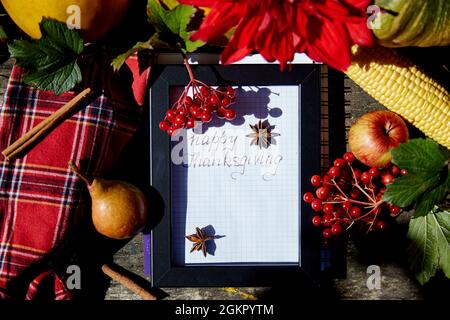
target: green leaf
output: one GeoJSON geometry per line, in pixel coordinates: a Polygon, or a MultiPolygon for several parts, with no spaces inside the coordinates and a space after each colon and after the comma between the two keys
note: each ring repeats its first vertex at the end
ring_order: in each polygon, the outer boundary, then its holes
{"type": "Polygon", "coordinates": [[[439,261],[439,265],[442,270],[448,279],[450,276],[450,212],[446,211],[442,211],[434,215],[437,225],[441,227],[438,230],[438,239],[439,261]]]}
{"type": "Polygon", "coordinates": [[[417,203],[415,208],[414,217],[424,216],[430,212],[436,204],[442,202],[445,198],[449,190],[448,185],[450,182],[450,175],[447,179],[447,183],[442,183],[435,188],[423,194],[417,203]]]}
{"type": "Polygon", "coordinates": [[[442,269],[445,275],[450,279],[450,213],[445,211],[440,211],[436,212],[431,212],[424,216],[414,218],[410,222],[407,236],[410,240],[410,244],[408,248],[408,258],[410,266],[418,281],[422,284],[428,282],[431,277],[435,275],[437,269],[442,269]]]}
{"type": "Polygon", "coordinates": [[[158,0],[149,0],[148,2],[147,9],[147,13],[149,21],[155,28],[157,32],[161,32],[164,30],[168,31],[168,27],[165,26],[165,14],[166,10],[162,7],[158,0]]]}
{"type": "Polygon", "coordinates": [[[188,32],[188,26],[197,10],[192,6],[182,5],[174,0],[148,0],[147,11],[149,22],[152,24],[156,31],[149,40],[143,42],[139,42],[129,50],[115,58],[112,63],[114,70],[119,70],[122,66],[128,57],[143,50],[168,49],[173,49],[180,50],[184,52],[193,52],[206,43],[199,41],[191,41],[190,39],[192,32],[188,32]]]}
{"type": "Polygon", "coordinates": [[[43,37],[38,40],[18,40],[9,46],[11,57],[15,58],[18,65],[28,69],[24,81],[28,84],[42,90],[49,90],[54,91],[58,95],[71,89],[83,79],[77,61],[84,48],[83,40],[77,32],[68,28],[66,24],[45,18],[40,24],[43,37]]]}
{"type": "Polygon", "coordinates": [[[406,169],[410,173],[422,173],[433,174],[441,171],[449,157],[450,156],[448,150],[444,151],[437,143],[429,139],[411,139],[406,143],[402,144],[391,151],[394,163],[401,168],[406,169]]]}
{"type": "Polygon", "coordinates": [[[113,67],[114,71],[118,71],[122,66],[128,58],[134,54],[143,50],[151,50],[154,48],[151,44],[151,38],[149,41],[143,42],[138,42],[130,49],[124,53],[118,56],[113,60],[111,64],[113,67]]]}
{"type": "Polygon", "coordinates": [[[188,26],[192,18],[195,14],[196,10],[193,6],[181,5],[177,5],[170,10],[166,10],[163,8],[158,0],[148,0],[148,15],[150,23],[155,27],[158,38],[161,42],[166,42],[171,47],[182,50],[185,52],[193,52],[205,43],[201,41],[191,41],[190,39],[192,32],[188,32],[188,26]]]}
{"type": "Polygon", "coordinates": [[[396,179],[392,184],[388,185],[385,193],[383,196],[383,200],[397,205],[401,207],[406,207],[416,202],[416,208],[415,216],[422,216],[428,213],[433,207],[444,199],[449,189],[448,171],[447,167],[449,160],[450,153],[442,148],[436,143],[429,139],[413,139],[390,151],[393,157],[392,161],[400,167],[408,171],[408,175],[396,179]]]}
{"type": "Polygon", "coordinates": [[[407,175],[396,179],[393,183],[386,186],[386,190],[384,194],[382,199],[387,202],[394,204],[401,207],[406,207],[412,204],[425,192],[431,188],[435,187],[439,182],[441,176],[437,173],[433,175],[426,175],[412,174],[408,173],[407,175]]]}

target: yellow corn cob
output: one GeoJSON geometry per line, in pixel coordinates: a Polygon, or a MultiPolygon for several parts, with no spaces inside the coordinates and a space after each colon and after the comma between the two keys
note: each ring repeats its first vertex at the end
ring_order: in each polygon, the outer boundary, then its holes
{"type": "Polygon", "coordinates": [[[449,92],[419,69],[415,64],[401,55],[396,50],[379,46],[370,48],[353,47],[353,62],[346,73],[353,81],[387,108],[400,115],[437,142],[450,149],[450,101],[449,92]]]}

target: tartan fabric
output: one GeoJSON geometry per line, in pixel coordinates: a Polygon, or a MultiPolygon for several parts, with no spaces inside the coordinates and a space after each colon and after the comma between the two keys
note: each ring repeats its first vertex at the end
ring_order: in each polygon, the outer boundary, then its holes
{"type": "MultiPolygon", "coordinates": [[[[82,165],[80,169],[89,175],[100,176],[112,168],[121,151],[137,129],[141,109],[132,104],[101,95],[88,105],[54,130],[25,156],[9,163],[2,159],[0,163],[0,298],[8,298],[14,295],[10,290],[9,285],[12,279],[21,275],[29,266],[43,258],[62,239],[72,224],[86,208],[83,201],[85,184],[71,172],[67,164],[69,160],[82,165]]],[[[4,149],[71,99],[75,94],[70,92],[57,97],[51,92],[38,91],[21,82],[23,71],[14,65],[3,104],[0,111],[0,151],[4,149]]],[[[71,299],[71,294],[53,270],[46,270],[30,282],[24,299],[31,299],[35,298],[42,283],[52,283],[54,299],[71,299]]]]}

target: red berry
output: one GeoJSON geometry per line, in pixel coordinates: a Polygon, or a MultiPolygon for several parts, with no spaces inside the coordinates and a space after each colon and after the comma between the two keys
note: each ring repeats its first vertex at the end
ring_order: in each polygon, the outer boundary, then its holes
{"type": "Polygon", "coordinates": [[[362,212],[360,208],[356,206],[355,206],[351,208],[349,212],[351,216],[351,217],[356,218],[357,218],[361,215],[361,211],[362,212]]]}
{"type": "Polygon", "coordinates": [[[343,229],[341,225],[342,224],[336,223],[332,226],[331,231],[332,233],[337,236],[343,233],[343,229]]]}
{"type": "Polygon", "coordinates": [[[353,169],[354,174],[357,180],[358,180],[362,177],[361,176],[362,173],[360,169],[353,169]]]}
{"type": "Polygon", "coordinates": [[[368,172],[369,174],[372,178],[376,178],[380,176],[380,172],[378,168],[374,167],[371,167],[368,172]]]}
{"type": "Polygon", "coordinates": [[[407,174],[407,170],[405,169],[401,169],[400,172],[401,175],[404,176],[407,174]]]}
{"type": "Polygon", "coordinates": [[[362,183],[366,184],[364,185],[369,185],[371,182],[371,175],[367,172],[363,172],[361,175],[360,179],[362,183]]]}
{"type": "Polygon", "coordinates": [[[207,103],[208,104],[203,105],[201,109],[204,111],[202,112],[207,112],[212,113],[215,109],[211,104],[207,103]]]}
{"type": "Polygon", "coordinates": [[[323,209],[322,209],[325,214],[329,214],[330,215],[334,212],[334,208],[333,204],[329,203],[325,203],[324,205],[323,203],[323,209]]]}
{"type": "Polygon", "coordinates": [[[230,121],[235,119],[236,115],[236,114],[235,110],[231,109],[227,109],[225,113],[225,118],[230,121]]]}
{"type": "Polygon", "coordinates": [[[184,123],[180,122],[173,122],[172,124],[172,128],[175,129],[179,129],[183,127],[184,125],[184,123]]]}
{"type": "Polygon", "coordinates": [[[336,167],[340,167],[340,168],[345,166],[346,162],[345,163],[344,159],[340,158],[337,158],[334,162],[334,166],[336,167]]]}
{"type": "Polygon", "coordinates": [[[323,184],[331,184],[332,182],[332,180],[330,176],[326,174],[323,176],[323,184]]]}
{"type": "Polygon", "coordinates": [[[164,120],[159,123],[159,128],[164,131],[167,131],[170,127],[170,123],[164,120]]]}
{"type": "Polygon", "coordinates": [[[348,201],[346,201],[341,205],[343,209],[347,211],[351,209],[352,208],[352,204],[351,202],[347,200],[348,201]]]}
{"type": "Polygon", "coordinates": [[[322,233],[324,238],[327,239],[331,238],[332,236],[332,232],[330,228],[327,228],[323,230],[322,233]]]}
{"type": "Polygon", "coordinates": [[[202,112],[201,116],[201,120],[204,122],[210,122],[212,119],[212,113],[210,112],[202,112]]]}
{"type": "Polygon", "coordinates": [[[222,107],[221,107],[217,109],[216,114],[218,118],[223,119],[225,118],[226,112],[228,110],[222,107]]]}
{"type": "Polygon", "coordinates": [[[375,199],[377,202],[381,201],[383,194],[378,193],[375,198],[375,199]]]}
{"type": "Polygon", "coordinates": [[[192,117],[197,118],[197,119],[201,117],[202,111],[197,105],[195,105],[190,108],[190,112],[192,116],[192,117]]]}
{"type": "Polygon", "coordinates": [[[382,208],[383,207],[379,206],[377,207],[372,210],[372,214],[376,216],[377,215],[381,213],[382,209],[382,208]]]}
{"type": "Polygon", "coordinates": [[[322,201],[319,199],[315,199],[311,202],[311,206],[314,211],[318,212],[322,211],[323,206],[322,205],[322,201]]]}
{"type": "Polygon", "coordinates": [[[334,221],[334,217],[330,214],[325,214],[323,217],[323,222],[324,226],[329,227],[331,227],[333,225],[334,221]]]}
{"type": "Polygon", "coordinates": [[[310,192],[306,192],[303,196],[303,200],[307,203],[311,203],[314,199],[314,195],[310,192]]]}
{"type": "Polygon", "coordinates": [[[360,190],[356,188],[352,188],[350,192],[350,197],[353,199],[357,199],[359,198],[361,194],[360,190]]]}
{"type": "Polygon", "coordinates": [[[341,207],[337,207],[335,212],[334,213],[335,218],[340,218],[342,217],[344,213],[344,209],[341,207]]]}
{"type": "Polygon", "coordinates": [[[183,115],[177,114],[179,115],[176,115],[175,119],[175,123],[185,124],[186,120],[187,120],[185,116],[183,115]]]}
{"type": "Polygon", "coordinates": [[[231,103],[231,99],[227,97],[224,97],[221,102],[221,106],[224,108],[227,108],[231,103]]]}
{"type": "Polygon", "coordinates": [[[166,116],[167,120],[171,122],[175,121],[176,113],[174,110],[170,109],[168,111],[167,109],[166,116]]]}
{"type": "Polygon", "coordinates": [[[210,89],[208,87],[204,86],[202,87],[201,87],[200,91],[203,96],[206,97],[210,95],[210,89]]]}
{"type": "Polygon", "coordinates": [[[385,174],[383,174],[381,180],[384,185],[386,185],[390,184],[394,181],[394,177],[391,174],[387,173],[385,174]]]}
{"type": "Polygon", "coordinates": [[[318,175],[313,175],[311,178],[311,182],[312,186],[317,187],[319,187],[320,186],[322,182],[322,178],[318,175]]]}
{"type": "Polygon", "coordinates": [[[235,89],[231,87],[227,87],[226,90],[226,94],[230,97],[235,97],[236,93],[235,89]]]}
{"type": "Polygon", "coordinates": [[[355,160],[355,156],[350,152],[346,152],[343,157],[343,158],[348,164],[352,164],[355,160]]]}
{"type": "Polygon", "coordinates": [[[322,220],[323,219],[319,216],[317,215],[313,217],[312,220],[312,224],[317,227],[321,226],[322,220]]]}
{"type": "Polygon", "coordinates": [[[390,169],[391,172],[394,177],[396,177],[400,174],[400,170],[398,166],[394,165],[392,165],[392,167],[390,169]]]}
{"type": "Polygon", "coordinates": [[[391,205],[390,207],[390,211],[392,216],[396,216],[400,213],[401,209],[400,207],[395,205],[391,205]]]}
{"type": "Polygon", "coordinates": [[[220,101],[217,95],[216,94],[212,94],[209,98],[209,103],[214,106],[218,106],[220,103],[220,101]]]}
{"type": "Polygon", "coordinates": [[[188,118],[186,122],[186,128],[194,128],[195,126],[195,120],[192,118],[188,118]]]}
{"type": "Polygon", "coordinates": [[[175,129],[171,127],[167,130],[167,134],[170,136],[174,135],[176,130],[177,129],[175,129]]]}
{"type": "Polygon", "coordinates": [[[339,167],[334,166],[329,169],[328,174],[330,177],[335,178],[339,177],[341,175],[341,171],[339,167]]]}
{"type": "Polygon", "coordinates": [[[189,116],[189,112],[187,108],[183,107],[181,107],[177,109],[178,116],[179,115],[181,115],[187,117],[189,116]]]}
{"type": "Polygon", "coordinates": [[[193,105],[193,101],[191,97],[187,96],[183,99],[185,100],[183,101],[185,106],[188,108],[193,105]]]}
{"type": "Polygon", "coordinates": [[[316,191],[316,195],[318,199],[324,200],[328,198],[330,194],[330,188],[326,186],[321,186],[323,187],[319,187],[316,191]]]}
{"type": "Polygon", "coordinates": [[[387,223],[385,221],[381,220],[379,220],[376,224],[376,229],[379,230],[385,230],[387,227],[387,223]]]}

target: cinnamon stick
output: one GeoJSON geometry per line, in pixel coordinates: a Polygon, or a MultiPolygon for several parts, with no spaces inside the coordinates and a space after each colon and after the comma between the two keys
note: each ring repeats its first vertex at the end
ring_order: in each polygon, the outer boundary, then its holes
{"type": "Polygon", "coordinates": [[[2,153],[7,160],[11,160],[26,149],[30,149],[55,128],[70,115],[74,112],[81,102],[82,102],[91,94],[92,90],[88,87],[76,96],[66,104],[40,123],[8,147],[2,153]]]}
{"type": "Polygon", "coordinates": [[[143,298],[145,300],[154,300],[158,299],[154,295],[144,288],[139,285],[134,281],[125,275],[119,272],[112,269],[108,264],[104,264],[102,267],[102,271],[112,279],[122,284],[122,285],[143,298]]]}

